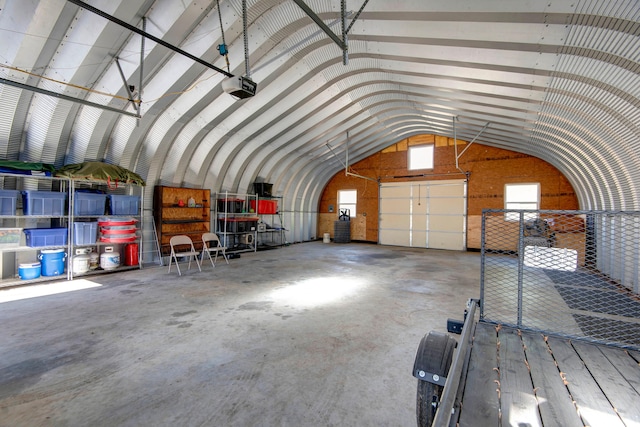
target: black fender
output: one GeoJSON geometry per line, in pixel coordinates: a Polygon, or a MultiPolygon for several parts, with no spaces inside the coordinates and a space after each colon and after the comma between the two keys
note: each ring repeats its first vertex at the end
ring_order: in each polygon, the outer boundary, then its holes
{"type": "Polygon", "coordinates": [[[423,337],[419,345],[414,364],[413,371],[413,376],[420,380],[443,386],[445,385],[448,372],[452,362],[454,350],[457,346],[457,342],[455,338],[445,333],[435,331],[431,331],[423,337]]]}

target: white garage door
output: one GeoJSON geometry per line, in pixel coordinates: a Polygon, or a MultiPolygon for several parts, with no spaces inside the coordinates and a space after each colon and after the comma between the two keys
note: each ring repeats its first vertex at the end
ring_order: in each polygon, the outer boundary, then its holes
{"type": "Polygon", "coordinates": [[[464,250],[466,246],[466,180],[441,180],[439,181],[418,181],[407,183],[381,183],[380,190],[379,243],[388,245],[456,250],[464,250]]]}

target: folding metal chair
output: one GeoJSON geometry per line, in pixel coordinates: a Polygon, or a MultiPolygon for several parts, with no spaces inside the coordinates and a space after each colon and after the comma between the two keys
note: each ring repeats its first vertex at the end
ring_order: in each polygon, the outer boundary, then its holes
{"type": "Polygon", "coordinates": [[[221,253],[225,260],[227,264],[229,264],[227,255],[226,254],[226,247],[221,244],[218,237],[215,233],[203,233],[202,237],[203,245],[201,257],[201,262],[205,262],[204,261],[205,252],[209,258],[211,262],[213,267],[215,268],[215,263],[217,259],[218,254],[221,253]],[[211,252],[215,253],[215,260],[211,256],[211,252]]]}
{"type": "Polygon", "coordinates": [[[190,237],[185,235],[177,235],[170,238],[171,252],[169,266],[169,273],[171,270],[172,261],[174,260],[180,276],[181,274],[177,257],[187,256],[189,261],[188,268],[190,270],[191,258],[194,258],[198,267],[199,271],[201,271],[200,263],[198,259],[199,252],[195,250],[193,243],[190,237]],[[185,250],[179,248],[184,248],[189,247],[185,250]]]}

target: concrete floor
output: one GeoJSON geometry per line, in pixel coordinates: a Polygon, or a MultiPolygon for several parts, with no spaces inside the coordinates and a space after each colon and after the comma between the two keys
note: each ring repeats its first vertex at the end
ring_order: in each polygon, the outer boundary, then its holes
{"type": "MultiPolygon", "coordinates": [[[[167,275],[167,267],[146,267],[142,270],[90,276],[78,282],[98,287],[0,303],[0,426],[414,426],[416,381],[411,373],[419,340],[430,330],[446,331],[446,318],[462,318],[467,298],[479,296],[480,254],[380,246],[371,244],[309,242],[257,253],[243,253],[240,258],[197,269],[167,275]]],[[[0,290],[0,299],[8,297],[13,290],[0,290]]]]}

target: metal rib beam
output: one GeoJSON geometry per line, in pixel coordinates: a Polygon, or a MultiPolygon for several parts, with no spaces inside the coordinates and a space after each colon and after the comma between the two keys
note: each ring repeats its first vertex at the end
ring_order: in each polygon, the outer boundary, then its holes
{"type": "Polygon", "coordinates": [[[153,41],[190,59],[229,77],[234,77],[234,75],[207,62],[163,40],[133,26],[88,4],[79,0],[67,0],[67,1],[98,15],[127,29],[153,41]]]}
{"type": "Polygon", "coordinates": [[[140,114],[132,113],[115,108],[91,102],[83,99],[77,98],[36,87],[13,81],[4,78],[0,78],[0,84],[5,84],[22,89],[31,91],[58,98],[69,101],[74,102],[93,107],[137,118],[141,118],[140,114]]]}

